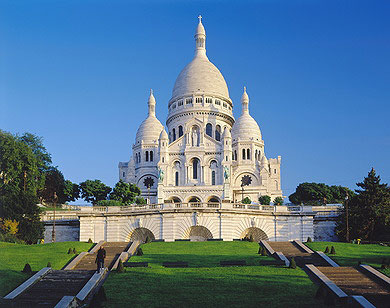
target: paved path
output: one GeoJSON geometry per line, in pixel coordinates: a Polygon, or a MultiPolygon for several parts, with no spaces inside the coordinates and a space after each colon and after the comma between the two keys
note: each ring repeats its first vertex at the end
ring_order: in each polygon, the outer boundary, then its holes
{"type": "Polygon", "coordinates": [[[324,274],[348,295],[361,295],[363,296],[374,305],[377,307],[390,307],[390,291],[358,269],[353,267],[317,267],[318,271],[319,270],[324,274]]]}
{"type": "MultiPolygon", "coordinates": [[[[105,268],[106,266],[110,270],[115,261],[121,253],[127,249],[131,245],[127,242],[106,242],[102,245],[106,251],[105,268]]],[[[81,260],[73,269],[76,270],[96,270],[97,266],[95,262],[96,258],[96,252],[92,254],[86,254],[81,260]]]]}
{"type": "Polygon", "coordinates": [[[325,260],[314,253],[310,253],[306,251],[293,242],[267,242],[275,252],[280,252],[284,254],[290,261],[293,256],[298,266],[303,267],[307,264],[312,264],[316,266],[330,266],[325,260]]]}
{"type": "MultiPolygon", "coordinates": [[[[6,299],[0,300],[0,307],[55,307],[58,302],[65,296],[73,297],[84,292],[86,296],[98,290],[107,276],[107,272],[101,273],[99,278],[94,276],[99,276],[96,272],[96,252],[86,254],[75,267],[70,270],[53,270],[49,268],[41,270],[46,271],[44,275],[25,288],[21,288],[22,291],[16,297],[10,296],[14,299],[6,299]]],[[[105,242],[103,245],[106,251],[105,266],[110,269],[121,253],[129,248],[130,243],[124,242],[105,242]]],[[[82,304],[85,304],[84,298],[82,304]]]]}

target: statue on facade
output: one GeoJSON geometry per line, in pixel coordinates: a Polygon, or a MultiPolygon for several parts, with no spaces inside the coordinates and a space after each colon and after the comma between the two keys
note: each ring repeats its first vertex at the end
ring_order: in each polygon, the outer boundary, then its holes
{"type": "Polygon", "coordinates": [[[228,180],[230,175],[229,168],[226,166],[224,166],[224,178],[226,182],[228,180]]]}
{"type": "Polygon", "coordinates": [[[193,129],[192,136],[192,146],[198,146],[198,133],[197,129],[193,129]]]}
{"type": "Polygon", "coordinates": [[[164,170],[161,170],[163,169],[159,167],[158,170],[158,178],[160,183],[162,183],[164,179],[164,170]]]}

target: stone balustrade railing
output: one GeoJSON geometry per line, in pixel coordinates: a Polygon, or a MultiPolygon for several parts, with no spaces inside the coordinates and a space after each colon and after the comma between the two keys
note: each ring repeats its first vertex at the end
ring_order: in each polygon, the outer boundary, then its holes
{"type": "MultiPolygon", "coordinates": [[[[149,212],[174,209],[191,209],[195,210],[199,209],[220,210],[241,210],[253,212],[278,213],[280,214],[285,213],[303,213],[314,212],[316,217],[335,217],[339,215],[343,205],[321,206],[308,206],[298,205],[279,206],[267,205],[247,204],[237,203],[191,202],[189,203],[172,203],[150,204],[141,205],[117,206],[100,207],[98,206],[79,206],[72,211],[58,211],[57,210],[55,220],[65,220],[78,219],[78,215],[100,213],[128,213],[144,211],[149,212]]],[[[45,214],[41,215],[41,220],[46,221],[53,220],[54,216],[52,211],[47,211],[45,214]]]]}

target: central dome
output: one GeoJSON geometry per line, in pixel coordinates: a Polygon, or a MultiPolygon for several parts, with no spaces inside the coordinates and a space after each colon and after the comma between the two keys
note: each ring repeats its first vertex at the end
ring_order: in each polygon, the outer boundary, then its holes
{"type": "Polygon", "coordinates": [[[181,96],[198,93],[204,93],[221,96],[227,98],[229,98],[228,88],[225,80],[223,76],[216,66],[210,62],[206,56],[197,55],[181,72],[177,78],[173,89],[172,96],[173,99],[181,96]]]}
{"type": "Polygon", "coordinates": [[[220,96],[229,100],[229,94],[226,82],[223,76],[216,66],[209,61],[206,54],[206,33],[201,21],[201,17],[199,17],[199,23],[195,35],[195,54],[194,58],[180,73],[176,80],[172,94],[172,100],[182,96],[197,94],[206,94],[220,96]]]}

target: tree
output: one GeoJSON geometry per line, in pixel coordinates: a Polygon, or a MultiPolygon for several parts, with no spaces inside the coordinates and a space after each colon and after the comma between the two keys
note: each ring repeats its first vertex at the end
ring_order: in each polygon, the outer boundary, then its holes
{"type": "Polygon", "coordinates": [[[284,201],[282,197],[276,197],[273,202],[275,206],[276,205],[283,205],[284,201]]]}
{"type": "MultiPolygon", "coordinates": [[[[350,238],[359,238],[372,241],[390,241],[390,189],[387,184],[381,183],[380,176],[376,176],[376,171],[372,168],[367,177],[364,178],[363,182],[355,184],[361,189],[355,190],[357,194],[347,200],[348,204],[348,217],[350,238]]],[[[346,235],[346,210],[340,215],[336,230],[338,237],[345,239],[346,235]]]]}
{"type": "Polygon", "coordinates": [[[98,201],[107,199],[107,197],[111,190],[111,188],[103,183],[99,180],[87,180],[81,183],[80,182],[81,195],[84,200],[88,202],[92,202],[94,206],[98,201]]]}
{"type": "Polygon", "coordinates": [[[138,196],[137,198],[136,196],[135,203],[138,205],[143,205],[147,203],[145,199],[142,197],[138,196]]]}
{"type": "Polygon", "coordinates": [[[74,183],[73,183],[69,180],[65,180],[64,185],[64,194],[65,202],[69,201],[73,201],[77,200],[80,196],[80,187],[78,184],[74,183]]]}
{"type": "Polygon", "coordinates": [[[45,183],[44,188],[40,191],[39,195],[43,201],[52,203],[55,201],[54,194],[56,194],[57,198],[56,203],[57,201],[60,205],[66,201],[66,197],[64,193],[65,187],[65,180],[63,175],[61,171],[59,171],[56,167],[52,167],[45,172],[45,183]]]}
{"type": "Polygon", "coordinates": [[[267,195],[263,195],[265,196],[260,196],[259,199],[258,198],[260,204],[263,205],[270,205],[271,199],[271,197],[267,195]]]}
{"type": "Polygon", "coordinates": [[[317,205],[321,205],[329,203],[342,203],[344,200],[347,193],[351,196],[354,195],[353,191],[345,187],[339,186],[329,186],[323,183],[300,183],[297,188],[295,192],[288,197],[290,201],[295,204],[317,205]]]}
{"type": "Polygon", "coordinates": [[[112,200],[116,200],[121,202],[124,204],[130,204],[134,202],[136,197],[140,195],[141,191],[139,187],[138,188],[135,184],[125,183],[124,181],[120,180],[115,186],[110,194],[110,199],[112,200]]]}
{"type": "Polygon", "coordinates": [[[249,197],[245,197],[242,201],[243,204],[251,204],[251,199],[249,197]]]}

